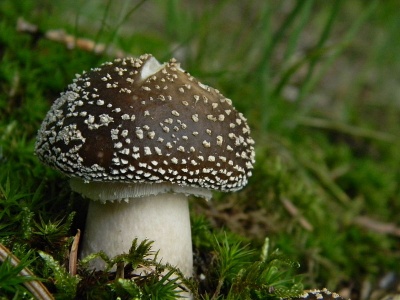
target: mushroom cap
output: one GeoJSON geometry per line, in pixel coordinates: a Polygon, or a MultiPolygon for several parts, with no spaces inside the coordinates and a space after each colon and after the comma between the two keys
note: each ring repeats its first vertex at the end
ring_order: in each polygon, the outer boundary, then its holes
{"type": "Polygon", "coordinates": [[[232,106],[232,101],[223,96],[218,90],[204,85],[180,68],[179,64],[173,58],[167,64],[159,64],[157,60],[148,53],[137,58],[117,59],[78,75],[54,103],[45,118],[38,133],[35,151],[41,161],[71,177],[76,177],[88,182],[170,183],[185,187],[205,188],[210,190],[231,191],[239,190],[246,185],[254,163],[254,142],[250,135],[249,127],[243,115],[232,106]]]}
{"type": "Polygon", "coordinates": [[[297,297],[289,298],[291,300],[343,300],[345,299],[338,294],[334,292],[331,292],[325,288],[321,290],[317,289],[307,290],[297,297]]]}

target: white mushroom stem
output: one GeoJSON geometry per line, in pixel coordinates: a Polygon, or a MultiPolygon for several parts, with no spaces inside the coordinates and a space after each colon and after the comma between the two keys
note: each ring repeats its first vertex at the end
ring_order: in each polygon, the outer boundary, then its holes
{"type": "MultiPolygon", "coordinates": [[[[128,252],[135,238],[142,240],[146,239],[154,241],[153,250],[159,250],[158,259],[164,263],[168,263],[179,268],[185,276],[191,277],[193,268],[191,231],[187,197],[183,194],[172,194],[164,193],[154,196],[149,196],[138,198],[132,198],[127,202],[110,202],[102,203],[98,201],[90,201],[81,253],[82,257],[102,250],[108,255],[112,257],[119,254],[128,252]]],[[[98,261],[92,266],[98,269],[104,268],[104,264],[98,261]]]]}

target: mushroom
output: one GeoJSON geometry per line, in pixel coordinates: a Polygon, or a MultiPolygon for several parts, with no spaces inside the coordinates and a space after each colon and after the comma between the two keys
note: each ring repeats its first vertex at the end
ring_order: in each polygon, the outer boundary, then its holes
{"type": "Polygon", "coordinates": [[[321,289],[323,290],[315,289],[309,290],[305,290],[302,294],[296,297],[288,298],[291,300],[342,300],[346,299],[342,297],[338,294],[330,291],[325,288],[321,289]]]}
{"type": "MultiPolygon", "coordinates": [[[[128,251],[134,238],[154,240],[154,248],[160,249],[158,256],[163,262],[176,266],[188,277],[192,276],[192,255],[191,232],[187,196],[192,195],[210,199],[212,190],[225,191],[237,191],[246,185],[254,163],[254,143],[245,117],[232,106],[232,102],[215,89],[201,83],[181,68],[179,63],[173,59],[161,65],[152,55],[146,54],[136,58],[117,59],[77,76],[74,80],[55,102],[46,116],[38,133],[35,151],[41,161],[69,176],[72,190],[90,199],[81,256],[102,250],[111,257],[128,251]]],[[[93,267],[100,269],[105,267],[97,261],[93,267]]]]}

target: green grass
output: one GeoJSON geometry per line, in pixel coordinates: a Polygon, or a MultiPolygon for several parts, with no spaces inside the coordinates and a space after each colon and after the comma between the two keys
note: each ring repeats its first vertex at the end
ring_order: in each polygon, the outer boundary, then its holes
{"type": "MultiPolygon", "coordinates": [[[[327,288],[346,293],[359,300],[362,287],[368,282],[376,290],[381,278],[393,272],[399,276],[400,264],[398,218],[400,211],[399,93],[400,59],[399,4],[395,1],[332,1],[323,4],[317,1],[232,1],[204,2],[172,0],[144,1],[77,1],[71,8],[70,1],[19,1],[3,0],[0,6],[0,241],[22,260],[58,299],[67,299],[73,294],[81,298],[101,299],[120,296],[124,299],[150,299],[148,294],[158,295],[159,299],[173,298],[175,289],[183,279],[198,299],[258,299],[285,297],[296,294],[300,288],[327,288]],[[189,281],[181,277],[177,282],[160,273],[174,269],[148,257],[157,249],[147,249],[145,244],[136,244],[128,255],[119,258],[133,265],[146,262],[156,267],[159,273],[140,280],[116,279],[106,272],[96,277],[81,264],[76,277],[70,276],[65,267],[65,257],[78,228],[83,228],[87,202],[70,191],[67,178],[40,164],[33,151],[37,130],[51,104],[71,81],[74,75],[113,58],[67,47],[41,37],[15,32],[17,17],[23,17],[43,30],[58,29],[120,49],[135,56],[150,52],[162,62],[175,55],[184,68],[203,82],[220,89],[248,119],[256,145],[256,163],[253,177],[244,190],[234,194],[215,193],[213,201],[205,203],[198,199],[191,201],[193,242],[196,259],[196,276],[189,281]],[[361,216],[369,225],[382,222],[387,230],[380,231],[361,224],[361,216]],[[295,216],[287,207],[288,202],[297,208],[295,216]],[[270,251],[262,251],[266,237],[270,251]]],[[[7,278],[7,287],[0,283],[0,298],[30,299],[29,292],[6,261],[0,265],[0,278],[7,278]]],[[[375,292],[372,298],[392,291],[388,290],[375,292]]],[[[111,265],[118,261],[108,258],[111,265]]]]}

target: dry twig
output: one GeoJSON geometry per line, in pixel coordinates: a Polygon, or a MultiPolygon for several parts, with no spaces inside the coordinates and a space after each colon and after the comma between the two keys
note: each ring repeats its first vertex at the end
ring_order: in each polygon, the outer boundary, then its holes
{"type": "MultiPolygon", "coordinates": [[[[36,280],[33,280],[24,282],[25,287],[29,290],[36,299],[43,300],[53,300],[54,298],[44,285],[40,281],[36,280]]],[[[20,261],[17,257],[10,252],[9,249],[2,244],[0,244],[0,261],[4,262],[8,259],[11,265],[15,267],[19,265],[20,261]]],[[[23,268],[19,274],[22,276],[33,278],[35,277],[32,271],[27,268],[23,268]]]]}
{"type": "Polygon", "coordinates": [[[69,257],[69,272],[71,276],[72,276],[76,275],[77,271],[77,263],[78,249],[80,237],[80,231],[78,228],[77,233],[74,238],[69,257]]]}
{"type": "Polygon", "coordinates": [[[64,44],[68,49],[72,49],[77,48],[85,51],[92,52],[96,54],[106,54],[112,57],[120,58],[130,56],[121,49],[117,49],[101,43],[97,43],[89,39],[76,37],[67,33],[62,29],[49,30],[44,32],[39,29],[37,25],[28,22],[22,18],[18,18],[16,28],[18,32],[28,33],[32,35],[37,35],[46,39],[64,44]]]}
{"type": "Polygon", "coordinates": [[[371,219],[371,218],[364,216],[359,216],[355,218],[354,223],[360,226],[381,234],[386,234],[393,235],[399,237],[400,237],[400,228],[395,225],[395,224],[391,223],[387,223],[371,219]]]}
{"type": "Polygon", "coordinates": [[[301,214],[296,206],[288,199],[282,199],[281,201],[283,204],[285,208],[289,213],[291,215],[298,220],[299,223],[301,227],[308,231],[313,231],[313,227],[312,225],[305,217],[301,216],[301,214]]]}

